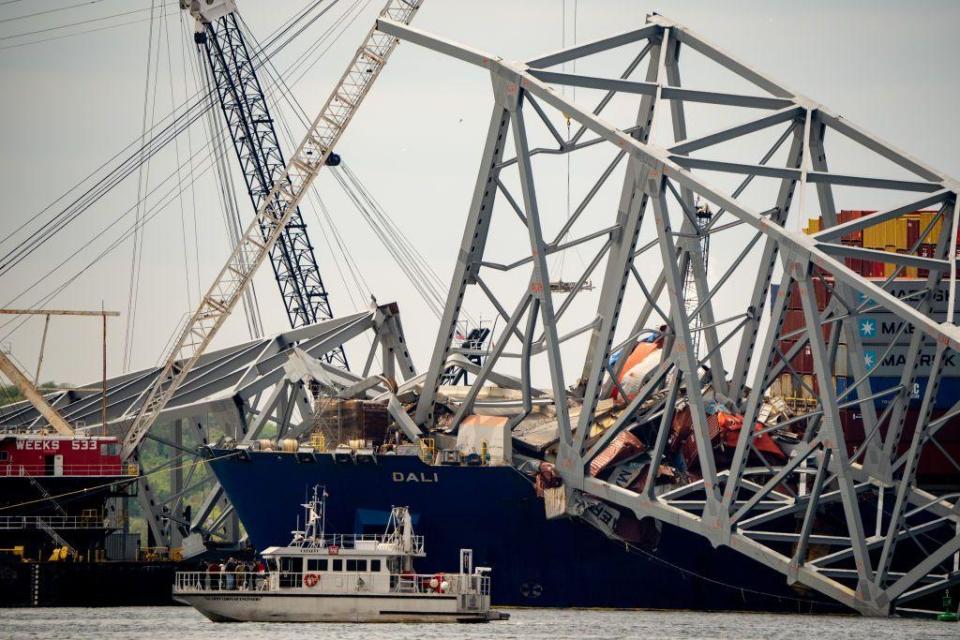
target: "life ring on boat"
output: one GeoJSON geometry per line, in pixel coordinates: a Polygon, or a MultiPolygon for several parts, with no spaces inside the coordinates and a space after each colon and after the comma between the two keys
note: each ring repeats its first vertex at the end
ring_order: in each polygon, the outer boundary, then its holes
{"type": "Polygon", "coordinates": [[[331,555],[338,555],[339,551],[339,546],[334,544],[335,545],[330,545],[328,548],[328,554],[331,555]]]}
{"type": "Polygon", "coordinates": [[[446,590],[444,586],[446,583],[443,573],[436,573],[429,581],[429,587],[436,593],[441,593],[446,590]]]}
{"type": "Polygon", "coordinates": [[[310,573],[304,576],[303,581],[305,586],[311,588],[317,585],[319,581],[319,575],[310,573]]]}

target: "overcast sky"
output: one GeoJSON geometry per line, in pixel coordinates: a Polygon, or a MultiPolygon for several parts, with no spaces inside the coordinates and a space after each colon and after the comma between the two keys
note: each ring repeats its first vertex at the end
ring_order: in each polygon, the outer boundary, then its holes
{"type": "MultiPolygon", "coordinates": [[[[426,0],[415,25],[508,58],[524,60],[561,47],[565,21],[568,45],[641,25],[652,10],[674,18],[754,66],[950,175],[960,176],[960,126],[957,119],[960,4],[949,0],[757,2],[579,0],[574,35],[573,0],[488,1],[426,0]]],[[[99,0],[92,2],[35,0],[0,5],[0,82],[3,86],[0,157],[0,182],[5,199],[0,219],[1,255],[16,247],[23,235],[9,236],[26,222],[28,231],[65,205],[64,201],[42,214],[43,209],[142,133],[149,21],[149,0],[99,0]],[[13,18],[73,4],[77,8],[18,20],[13,18]]],[[[483,73],[408,44],[400,47],[337,149],[446,284],[457,252],[491,106],[489,82],[483,73]]],[[[133,369],[152,365],[161,357],[170,335],[225,260],[229,245],[210,173],[146,224],[130,359],[133,369]]],[[[372,290],[380,302],[398,300],[416,363],[425,367],[438,323],[328,175],[319,182],[332,217],[366,284],[357,287],[309,202],[304,212],[336,313],[363,308],[372,290]]],[[[132,222],[139,175],[135,174],[31,256],[0,277],[0,305],[31,307],[85,267],[132,222]],[[44,279],[45,274],[79,249],[78,255],[44,279]]],[[[105,306],[124,315],[109,322],[109,374],[122,372],[132,250],[129,239],[95,263],[44,306],[89,309],[105,306]]],[[[167,0],[165,30],[152,23],[159,66],[147,91],[156,101],[147,118],[161,119],[197,89],[190,58],[193,48],[175,2],[167,0]]],[[[94,320],[56,319],[52,324],[41,378],[80,383],[99,376],[99,328],[94,320]]],[[[357,17],[316,64],[286,77],[306,112],[313,118],[380,8],[379,0],[358,4],[357,17]]],[[[247,24],[261,40],[306,4],[307,0],[238,1],[247,24]]],[[[201,146],[206,134],[201,123],[158,158],[140,179],[151,189],[201,146]]],[[[28,370],[35,369],[43,319],[33,319],[11,334],[12,324],[0,331],[3,343],[28,370]]],[[[279,70],[293,64],[353,3],[344,0],[274,59],[279,70]]],[[[267,267],[256,279],[266,332],[283,330],[286,321],[267,267]]],[[[233,317],[216,343],[221,347],[247,338],[243,318],[233,317]]],[[[295,139],[304,127],[286,110],[295,139]]],[[[845,208],[869,208],[877,204],[845,202],[845,208]]],[[[249,216],[249,202],[240,197],[241,215],[249,216]]]]}

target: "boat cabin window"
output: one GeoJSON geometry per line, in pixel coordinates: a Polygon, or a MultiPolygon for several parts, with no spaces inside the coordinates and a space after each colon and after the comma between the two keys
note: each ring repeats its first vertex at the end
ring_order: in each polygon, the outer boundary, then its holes
{"type": "Polygon", "coordinates": [[[120,455],[120,443],[106,443],[101,445],[101,454],[107,456],[116,456],[120,455]]]}
{"type": "Polygon", "coordinates": [[[302,566],[299,558],[281,558],[281,572],[295,572],[300,570],[302,566]]]}
{"type": "Polygon", "coordinates": [[[351,572],[365,572],[367,569],[367,563],[366,559],[348,559],[346,562],[346,571],[351,572]]]}
{"type": "Polygon", "coordinates": [[[378,558],[370,561],[370,572],[381,572],[381,562],[378,558]]]}
{"type": "Polygon", "coordinates": [[[393,574],[400,573],[400,565],[399,558],[392,557],[387,559],[387,567],[389,572],[393,574]]]}
{"type": "Polygon", "coordinates": [[[343,561],[340,559],[334,559],[332,562],[332,571],[342,571],[343,569],[342,564],[343,566],[343,561]]]}
{"type": "Polygon", "coordinates": [[[324,559],[307,559],[307,571],[327,571],[328,567],[328,561],[325,557],[324,559]]]}
{"type": "Polygon", "coordinates": [[[0,461],[6,461],[8,458],[8,452],[6,451],[0,451],[0,461]]]}

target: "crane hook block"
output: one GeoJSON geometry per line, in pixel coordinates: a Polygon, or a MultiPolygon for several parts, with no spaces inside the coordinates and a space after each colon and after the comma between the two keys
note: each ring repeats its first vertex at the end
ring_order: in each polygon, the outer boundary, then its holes
{"type": "Polygon", "coordinates": [[[331,152],[325,161],[325,165],[330,166],[339,166],[341,162],[341,158],[338,154],[331,152]]]}

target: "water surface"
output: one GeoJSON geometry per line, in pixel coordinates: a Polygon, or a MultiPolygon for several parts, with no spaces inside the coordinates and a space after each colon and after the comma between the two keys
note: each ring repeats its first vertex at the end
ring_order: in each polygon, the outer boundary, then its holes
{"type": "Polygon", "coordinates": [[[766,640],[794,638],[860,640],[960,639],[960,624],[912,619],[870,619],[853,616],[812,616],[724,613],[518,609],[510,610],[512,620],[484,625],[401,624],[215,624],[188,607],[144,607],[140,608],[76,608],[0,609],[0,638],[66,640],[75,638],[112,640],[159,638],[166,640],[238,640],[266,638],[274,640],[332,639],[337,640],[446,640],[491,638],[544,640],[697,639],[733,639],[766,640]]]}

